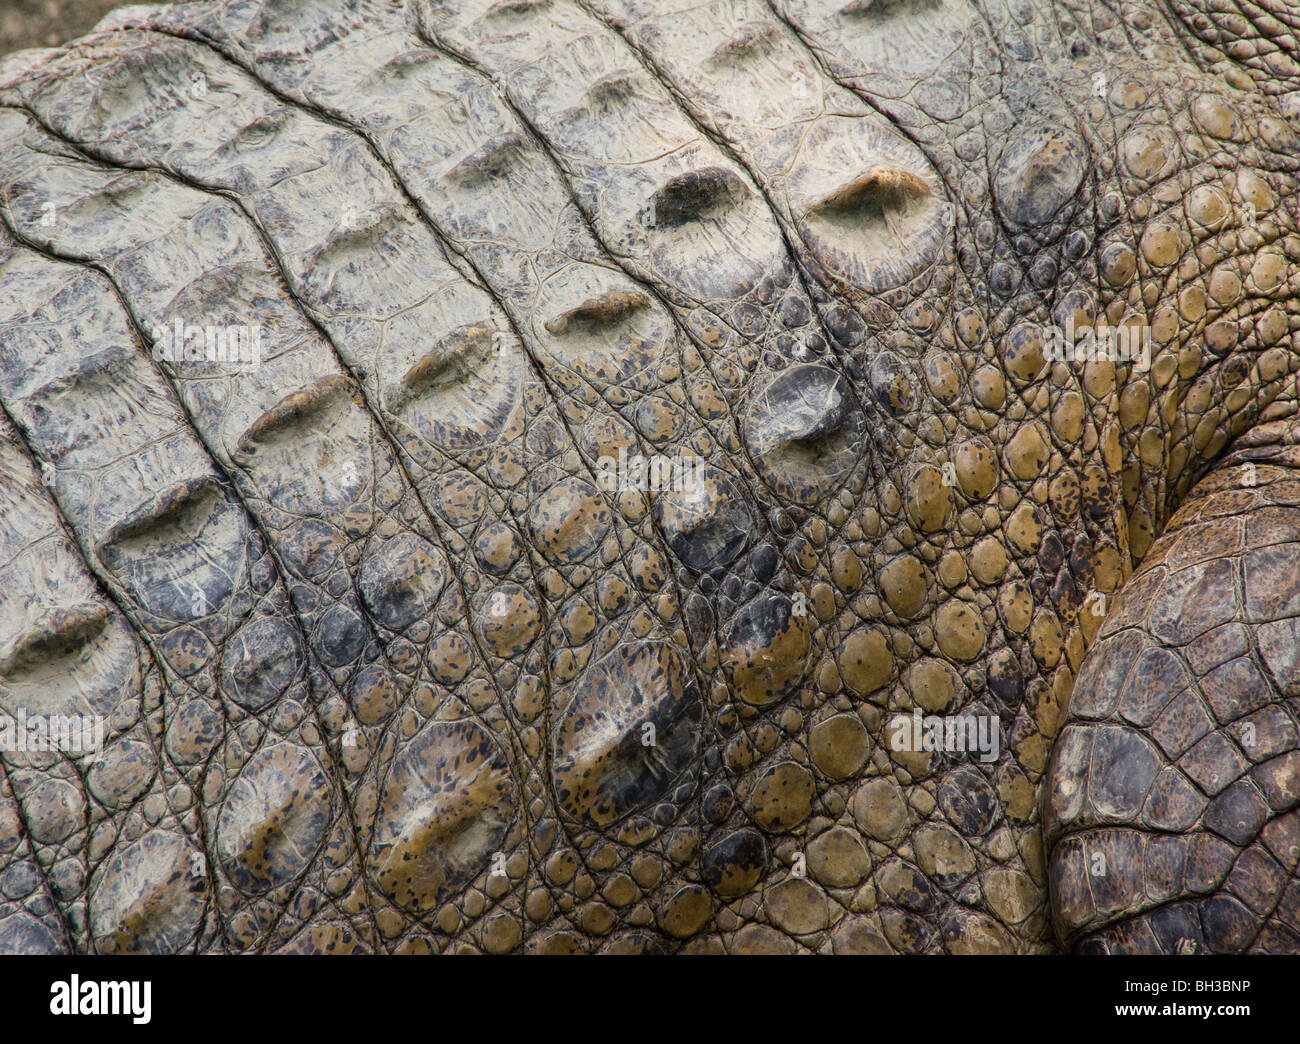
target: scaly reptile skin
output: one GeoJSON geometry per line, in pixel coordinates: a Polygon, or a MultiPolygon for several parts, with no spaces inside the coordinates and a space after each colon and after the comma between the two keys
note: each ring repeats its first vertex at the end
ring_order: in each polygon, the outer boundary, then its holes
{"type": "Polygon", "coordinates": [[[108,721],[103,751],[0,749],[0,952],[794,952],[1300,952],[1300,234],[1297,217],[1300,16],[1287,0],[406,0],[223,0],[121,10],[68,48],[19,52],[0,63],[0,707],[7,716],[92,715],[108,721]],[[997,717],[997,754],[907,748],[896,728],[914,715],[997,717]],[[174,323],[258,328],[260,365],[165,357],[174,323]],[[1151,363],[1052,356],[1050,329],[1127,325],[1151,363]],[[643,489],[610,471],[619,455],[699,458],[694,486],[643,489]]]}

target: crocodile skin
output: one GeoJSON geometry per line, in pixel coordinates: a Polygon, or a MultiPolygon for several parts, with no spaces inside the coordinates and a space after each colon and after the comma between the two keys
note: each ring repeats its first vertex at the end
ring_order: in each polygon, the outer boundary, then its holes
{"type": "Polygon", "coordinates": [[[105,724],[101,750],[0,748],[0,952],[1300,952],[1300,234],[1296,226],[1300,25],[1282,1],[1115,3],[1063,0],[206,0],[117,10],[84,40],[0,60],[0,714],[89,716],[105,724]],[[1061,358],[1047,330],[1123,326],[1150,359],[1061,358]],[[991,751],[899,743],[900,721],[991,721],[991,751]],[[187,357],[187,327],[243,329],[256,357],[187,357]]]}

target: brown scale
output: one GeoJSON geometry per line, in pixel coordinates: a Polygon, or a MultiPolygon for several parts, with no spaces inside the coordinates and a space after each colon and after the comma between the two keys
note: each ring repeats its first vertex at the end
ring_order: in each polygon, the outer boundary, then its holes
{"type": "Polygon", "coordinates": [[[1240,449],[1183,504],[1117,601],[1100,634],[1096,653],[1078,680],[1069,723],[1057,748],[1044,807],[1060,926],[1065,943],[1100,952],[1293,952],[1300,941],[1300,892],[1294,885],[1298,823],[1292,779],[1299,758],[1300,728],[1289,694],[1295,691],[1296,608],[1294,538],[1300,487],[1296,480],[1293,423],[1275,433],[1280,445],[1240,449]]]}

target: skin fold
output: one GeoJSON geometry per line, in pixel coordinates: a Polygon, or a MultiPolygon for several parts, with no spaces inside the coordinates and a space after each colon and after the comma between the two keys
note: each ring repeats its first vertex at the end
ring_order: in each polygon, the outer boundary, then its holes
{"type": "Polygon", "coordinates": [[[1300,235],[1297,224],[1300,17],[1283,2],[1025,0],[201,0],[116,10],[81,41],[0,59],[0,868],[0,952],[1300,953],[1300,235]],[[94,751],[4,742],[6,720],[93,719],[104,731],[94,751]]]}

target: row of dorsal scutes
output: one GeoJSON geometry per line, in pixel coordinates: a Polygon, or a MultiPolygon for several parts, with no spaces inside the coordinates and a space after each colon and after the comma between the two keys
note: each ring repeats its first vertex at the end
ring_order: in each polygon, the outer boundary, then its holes
{"type": "MultiPolygon", "coordinates": [[[[859,627],[835,588],[853,583],[852,566],[833,561],[826,543],[861,501],[867,474],[867,423],[853,385],[830,365],[773,366],[766,372],[745,372],[727,388],[728,408],[736,413],[744,449],[769,490],[788,506],[785,559],[800,562],[809,575],[809,612],[828,624],[813,635],[827,644],[810,649],[820,683],[833,690],[842,671],[853,674],[853,692],[863,695],[884,683],[879,675],[888,661],[878,632],[859,627]],[[830,528],[816,516],[825,508],[830,528]],[[806,524],[807,535],[790,532],[806,524]],[[834,578],[837,584],[810,582],[834,578]]],[[[488,70],[553,148],[596,232],[616,256],[630,253],[599,218],[611,185],[627,178],[628,156],[637,156],[623,141],[615,146],[623,152],[593,154],[591,143],[634,136],[645,115],[640,103],[650,94],[659,100],[653,116],[674,112],[662,86],[571,4],[499,5],[474,24],[482,8],[430,4],[420,6],[424,30],[431,38],[488,70]],[[580,47],[573,32],[562,33],[560,23],[583,26],[580,47]]],[[[814,710],[822,736],[845,737],[846,755],[824,740],[813,767],[794,760],[768,761],[773,739],[787,724],[802,732],[799,709],[787,705],[735,735],[725,750],[726,766],[740,777],[756,769],[746,783],[745,812],[765,830],[780,836],[807,822],[832,782],[854,774],[871,755],[871,741],[849,697],[814,710]]],[[[764,656],[783,645],[794,607],[767,597],[752,600],[750,616],[736,627],[729,667],[740,688],[761,694],[781,678],[764,656]],[[753,652],[744,648],[743,636],[753,637],[753,652]]],[[[718,889],[744,895],[756,883],[764,857],[747,849],[753,836],[737,831],[704,856],[705,865],[719,869],[718,889]]],[[[658,282],[693,336],[707,343],[671,280],[638,257],[633,259],[658,282]]],[[[835,206],[850,212],[885,186],[867,179],[835,206]]],[[[780,837],[774,863],[790,861],[804,838],[780,837]]],[[[707,266],[713,259],[704,252],[686,252],[692,263],[707,266]]],[[[721,350],[710,355],[719,370],[734,361],[721,350]]],[[[689,181],[680,180],[678,204],[688,196],[689,181]]],[[[754,708],[740,707],[723,729],[754,708]]],[[[728,577],[742,591],[747,576],[728,577]]]]}
{"type": "MultiPolygon", "coordinates": [[[[769,467],[760,462],[756,469],[763,482],[796,504],[813,504],[847,483],[861,482],[861,459],[865,449],[864,428],[859,405],[849,383],[825,365],[787,367],[781,353],[773,353],[776,361],[734,358],[725,351],[710,352],[710,365],[720,372],[721,412],[733,414],[743,398],[751,405],[744,415],[753,421],[752,432],[741,431],[745,449],[735,443],[726,448],[741,457],[757,443],[774,451],[803,439],[828,437],[833,446],[827,461],[809,460],[818,453],[795,454],[803,458],[797,466],[787,455],[785,465],[777,461],[778,452],[757,454],[769,458],[769,467]],[[800,403],[803,407],[786,416],[789,431],[767,423],[772,416],[773,392],[784,390],[784,406],[800,403]]],[[[779,308],[782,320],[813,329],[812,316],[799,299],[787,299],[779,308]]],[[[683,303],[670,284],[663,287],[676,315],[698,338],[700,332],[693,309],[683,303]]],[[[456,46],[464,46],[487,65],[494,53],[473,50],[474,37],[461,34],[459,24],[450,24],[456,46]]],[[[509,85],[508,65],[488,66],[501,74],[509,85]]],[[[614,124],[602,131],[605,136],[627,133],[614,124]]],[[[594,25],[585,15],[575,12],[587,31],[594,25]]],[[[435,33],[442,24],[432,13],[428,19],[435,33]]],[[[783,270],[788,267],[782,247],[781,258],[773,263],[783,270]]],[[[609,58],[603,44],[595,49],[596,57],[609,58]]],[[[515,100],[527,110],[529,101],[521,96],[515,100]]],[[[486,208],[472,205],[464,209],[472,213],[486,208]]],[[[588,86],[594,73],[589,67],[585,72],[588,86]]],[[[614,163],[604,173],[617,177],[614,163]]],[[[524,128],[509,128],[505,134],[520,133],[524,128]]],[[[720,258],[696,259],[706,262],[720,263],[720,258]]],[[[538,66],[563,79],[553,68],[538,66]]],[[[680,113],[675,114],[679,125],[685,124],[680,113]]],[[[541,122],[541,130],[549,133],[549,126],[541,122]]],[[[563,141],[556,148],[564,156],[563,141]]],[[[454,173],[459,167],[454,163],[448,168],[454,173]]],[[[628,76],[638,72],[629,65],[628,76]]],[[[768,343],[760,336],[759,347],[768,343]]]]}
{"type": "MultiPolygon", "coordinates": [[[[493,711],[499,704],[489,672],[457,625],[466,615],[445,554],[407,484],[400,464],[318,335],[302,318],[271,268],[253,231],[233,206],[148,173],[124,176],[176,223],[160,238],[157,228],[107,244],[81,234],[81,221],[92,222],[110,208],[121,173],[74,160],[66,178],[63,163],[41,163],[37,180],[19,157],[42,159],[28,149],[14,149],[5,185],[6,211],[18,228],[51,243],[55,250],[96,261],[112,272],[138,323],[167,314],[179,300],[196,325],[250,320],[267,326],[264,358],[255,365],[161,360],[199,434],[233,479],[285,569],[296,609],[318,662],[318,693],[327,736],[365,831],[385,801],[385,770],[412,725],[440,716],[493,711]],[[61,219],[43,230],[38,222],[41,197],[67,200],[61,219]]],[[[487,835],[502,847],[521,833],[512,783],[510,818],[487,835]]],[[[439,898],[467,885],[468,862],[457,855],[459,869],[439,898]]],[[[474,723],[459,735],[466,742],[488,741],[484,726],[474,723]]],[[[345,896],[363,885],[335,878],[333,887],[345,896]]],[[[508,746],[499,721],[486,727],[508,746]]],[[[133,345],[154,381],[163,380],[133,345]]],[[[496,849],[481,853],[484,873],[496,849]]],[[[505,773],[509,764],[500,757],[491,763],[505,773]]],[[[283,698],[272,692],[265,700],[268,708],[283,698]]],[[[379,850],[368,853],[372,864],[383,860],[379,850]]]]}
{"type": "MultiPolygon", "coordinates": [[[[605,866],[611,846],[602,833],[658,799],[676,799],[678,805],[696,796],[697,783],[678,779],[697,762],[703,735],[701,688],[671,581],[643,505],[611,512],[623,499],[574,474],[575,469],[598,481],[598,461],[642,444],[634,429],[586,386],[576,390],[560,387],[558,411],[548,396],[526,395],[529,473],[527,517],[552,621],[550,676],[558,691],[552,716],[556,791],[569,818],[589,829],[577,840],[609,879],[630,882],[632,869],[650,894],[652,875],[672,890],[659,916],[673,922],[683,905],[699,905],[698,889],[682,888],[671,870],[649,872],[655,847],[683,851],[669,839],[647,846],[657,828],[645,814],[618,831],[625,851],[614,867],[605,866]],[[618,683],[600,731],[580,727],[593,710],[588,693],[605,690],[605,680],[629,648],[639,651],[635,662],[647,664],[641,684],[618,683]],[[564,429],[571,423],[584,433],[577,467],[564,429]],[[575,785],[575,774],[595,772],[594,794],[575,785]]],[[[502,195],[466,192],[464,164],[444,185],[420,175],[429,158],[401,148],[393,134],[384,153],[401,155],[396,172],[413,178],[416,197],[431,207],[457,247],[480,241],[493,240],[490,271],[517,278],[494,286],[533,348],[539,335],[548,339],[543,364],[551,374],[562,365],[611,387],[657,370],[675,350],[671,320],[621,272],[593,262],[599,254],[573,213],[556,225],[555,182],[541,207],[516,199],[515,214],[533,218],[532,230],[492,217],[506,200],[502,195]],[[592,350],[612,333],[619,343],[609,366],[637,364],[633,369],[601,373],[592,350]],[[576,247],[594,260],[578,263],[563,251],[576,247]],[[439,203],[448,187],[461,210],[439,203]]],[[[383,78],[372,77],[370,88],[346,106],[336,97],[331,110],[345,121],[367,127],[384,121],[373,106],[388,98],[383,78]]],[[[445,156],[473,146],[476,122],[452,119],[447,133],[431,136],[445,156]]],[[[546,882],[561,903],[581,880],[564,876],[565,848],[548,851],[546,882]]],[[[329,61],[319,55],[313,84],[303,86],[305,103],[314,104],[317,84],[329,95],[329,61]]],[[[492,632],[519,637],[518,613],[502,598],[503,623],[492,632]]],[[[572,916],[594,923],[610,912],[585,906],[572,916]]],[[[392,852],[409,858],[413,846],[399,840],[392,852]]],[[[259,72],[279,89],[274,69],[264,65],[259,72]]],[[[374,52],[372,58],[397,60],[401,54],[374,52]]],[[[632,897],[616,892],[620,907],[631,905],[632,897]]],[[[682,818],[682,807],[659,815],[682,818]]]]}
{"type": "Polygon", "coordinates": [[[9,794],[0,810],[5,891],[0,918],[0,947],[6,952],[32,952],[8,944],[25,938],[37,953],[116,947],[116,925],[127,911],[116,899],[127,863],[148,866],[137,877],[151,901],[169,912],[156,926],[159,935],[181,947],[195,940],[210,904],[195,794],[177,771],[163,745],[162,716],[164,684],[160,672],[126,620],[87,570],[78,548],[66,534],[42,472],[24,450],[6,416],[0,415],[0,590],[0,707],[10,731],[3,748],[0,784],[9,794]],[[61,750],[38,749],[29,741],[19,743],[16,730],[40,720],[46,737],[52,722],[68,741],[61,750]],[[172,861],[142,859],[145,836],[168,838],[172,861]],[[177,888],[167,884],[175,870],[182,871],[177,888]]]}
{"type": "MultiPolygon", "coordinates": [[[[324,408],[320,402],[328,398],[343,400],[343,392],[332,379],[317,376],[312,380],[298,380],[299,384],[309,384],[304,392],[284,399],[262,412],[251,424],[224,422],[226,430],[243,431],[233,453],[234,463],[242,467],[253,467],[260,452],[264,461],[273,454],[262,451],[278,447],[282,452],[273,473],[282,475],[294,463],[301,464],[301,449],[296,443],[275,436],[307,413],[320,414],[324,408]],[[303,402],[293,401],[305,395],[303,402]]],[[[498,652],[520,657],[530,650],[539,629],[539,607],[527,588],[514,585],[499,587],[489,602],[483,605],[477,622],[487,642],[498,652]]],[[[540,477],[546,473],[537,470],[530,477],[528,500],[538,502],[547,497],[547,504],[538,510],[543,511],[559,503],[567,513],[560,527],[557,547],[552,549],[555,555],[582,558],[591,550],[584,546],[585,535],[580,532],[588,520],[584,510],[589,506],[582,490],[567,482],[553,490],[540,477]]],[[[408,908],[423,913],[443,898],[445,881],[426,874],[418,880],[413,891],[381,869],[379,883],[392,891],[394,898],[408,908]]],[[[548,441],[561,435],[564,426],[555,417],[542,417],[537,410],[548,411],[546,395],[536,388],[531,394],[526,386],[522,396],[530,415],[530,422],[539,436],[532,443],[533,455],[549,453],[548,441]]],[[[456,483],[456,477],[444,468],[436,475],[431,467],[427,472],[430,484],[446,493],[441,503],[444,512],[455,510],[473,510],[461,501],[484,500],[490,491],[483,488],[466,490],[464,482],[456,483]]],[[[542,694],[536,685],[524,685],[529,679],[516,675],[506,683],[515,682],[516,705],[528,718],[527,725],[541,709],[542,694]]],[[[209,256],[198,266],[201,271],[230,272],[233,267],[231,258],[209,256]]],[[[377,294],[374,286],[363,286],[352,291],[355,301],[345,295],[340,303],[344,308],[351,302],[360,306],[377,294]]],[[[386,803],[380,817],[382,824],[397,820],[408,822],[411,816],[410,810],[390,810],[386,803]]],[[[386,867],[399,847],[383,842],[381,830],[381,840],[377,842],[376,856],[386,867]]],[[[305,266],[297,275],[297,281],[311,301],[314,269],[305,266]]],[[[498,565],[499,544],[508,539],[507,535],[501,540],[488,540],[486,548],[475,547],[491,559],[488,565],[498,565]]],[[[580,582],[584,584],[590,579],[592,571],[587,565],[574,566],[573,574],[586,573],[580,582]]],[[[449,383],[446,374],[432,373],[425,384],[449,383]]],[[[525,474],[523,467],[516,467],[517,475],[504,477],[517,486],[525,474]]],[[[360,569],[363,598],[367,592],[365,566],[360,569]]],[[[285,250],[276,251],[291,266],[295,258],[285,250]]],[[[310,513],[311,504],[294,504],[297,511],[310,513]]],[[[268,231],[274,245],[280,245],[273,225],[268,231]]],[[[324,462],[318,462],[319,467],[306,469],[310,477],[323,468],[324,462]]],[[[184,206],[171,206],[166,212],[185,212],[184,206]]],[[[264,365],[273,367],[279,358],[274,356],[264,365]]],[[[552,520],[548,519],[538,524],[544,531],[552,520]]],[[[615,567],[606,561],[604,570],[607,574],[615,567]]],[[[245,190],[249,195],[258,192],[256,185],[245,190]]],[[[658,575],[662,570],[646,568],[651,575],[658,575]]],[[[561,606],[555,604],[551,611],[558,616],[561,606]]],[[[619,551],[620,540],[614,539],[615,554],[619,551]]],[[[422,808],[436,807],[432,798],[422,808]]],[[[307,252],[319,266],[319,253],[313,255],[307,252]]],[[[250,417],[258,414],[260,407],[249,411],[250,417]]],[[[410,245],[413,235],[403,241],[403,245],[410,245]]],[[[325,505],[338,511],[342,505],[325,505]]],[[[409,287],[399,282],[399,288],[406,291],[409,287]]],[[[530,522],[534,521],[537,512],[531,512],[530,522]]],[[[334,420],[334,428],[340,427],[341,422],[334,420]]],[[[615,611],[622,607],[614,600],[615,611]]],[[[246,394],[239,398],[246,400],[251,397],[246,394]]],[[[579,656],[590,654],[586,651],[580,651],[579,656]]],[[[496,485],[505,485],[506,481],[498,481],[496,485]]],[[[395,273],[386,272],[386,279],[395,273]]],[[[526,735],[523,743],[530,745],[526,735]]],[[[515,509],[523,513],[522,505],[515,509]]],[[[301,145],[301,137],[294,142],[301,145]]],[[[531,746],[535,750],[537,745],[534,741],[531,746]]],[[[223,296],[229,301],[230,293],[223,296]]],[[[244,294],[246,300],[252,295],[244,294]]]]}
{"type": "Polygon", "coordinates": [[[332,335],[345,362],[359,373],[373,397],[438,450],[466,450],[509,430],[521,392],[513,339],[483,292],[458,274],[391,179],[358,136],[281,101],[207,47],[155,33],[106,33],[61,55],[38,82],[16,87],[25,102],[59,134],[115,165],[155,167],[194,185],[235,196],[271,240],[290,288],[332,335]],[[415,407],[419,398],[447,383],[456,387],[434,416],[415,407]]]}
{"type": "MultiPolygon", "coordinates": [[[[594,383],[607,396],[621,393],[643,434],[702,449],[703,429],[676,410],[669,426],[649,394],[663,391],[663,361],[675,353],[671,320],[645,291],[608,264],[573,212],[551,163],[484,85],[465,96],[463,66],[431,51],[418,59],[426,94],[421,99],[382,71],[410,66],[416,41],[390,35],[385,49],[366,38],[366,55],[378,69],[347,99],[330,80],[334,67],[355,61],[345,33],[331,24],[332,45],[314,56],[315,76],[301,87],[306,104],[321,106],[351,125],[386,128],[373,143],[455,247],[473,258],[522,331],[525,343],[560,387],[563,411],[597,441],[579,444],[588,459],[636,449],[636,437],[616,411],[574,380],[594,383]],[[586,392],[582,403],[566,396],[586,392]]],[[[674,553],[688,567],[682,578],[736,566],[746,583],[715,601],[731,605],[720,625],[725,635],[738,639],[722,654],[745,709],[770,705],[800,682],[807,660],[806,620],[794,619],[774,577],[776,555],[768,544],[757,547],[759,526],[739,497],[736,482],[712,466],[697,492],[661,491],[652,511],[674,553]],[[756,550],[748,571],[740,552],[756,550]]],[[[674,723],[686,684],[667,669],[654,672],[660,683],[652,688],[623,679],[621,655],[602,657],[588,677],[578,679],[574,696],[562,692],[554,748],[556,784],[566,810],[590,827],[609,828],[671,781],[696,743],[680,728],[662,740],[663,765],[625,764],[621,750],[636,754],[635,729],[621,701],[652,690],[656,695],[637,711],[647,726],[670,711],[674,723]],[[593,709],[590,692],[613,693],[599,729],[587,728],[580,751],[565,749],[593,709]],[[596,774],[591,788],[575,786],[578,769],[596,774]]],[[[753,883],[761,844],[751,832],[729,834],[723,829],[706,862],[705,873],[724,895],[735,895],[753,883]]],[[[696,890],[672,893],[660,920],[683,927],[678,911],[701,908],[696,890]]],[[[572,482],[563,483],[563,497],[588,501],[587,510],[555,512],[561,518],[592,518],[599,509],[572,482]]],[[[658,650],[632,658],[638,664],[666,662],[681,666],[680,652],[658,650]]],[[[256,66],[275,88],[285,88],[272,61],[256,66]]],[[[643,819],[624,828],[630,838],[650,827],[643,819]]],[[[543,549],[551,546],[548,527],[534,530],[543,549]]],[[[709,646],[700,658],[717,662],[718,653],[709,646]]],[[[611,880],[627,877],[617,861],[611,880]]],[[[710,792],[715,810],[723,803],[718,793],[710,792]]]]}
{"type": "MultiPolygon", "coordinates": [[[[717,376],[727,412],[742,415],[741,434],[747,452],[762,458],[754,463],[764,483],[797,506],[818,503],[847,486],[851,495],[861,491],[866,443],[861,408],[850,382],[836,372],[833,358],[798,366],[799,329],[806,332],[804,346],[826,343],[798,282],[783,301],[768,297],[769,313],[756,306],[765,293],[733,287],[725,304],[713,302],[701,309],[660,273],[609,240],[600,215],[609,211],[610,194],[643,163],[589,154],[596,143],[626,138],[626,144],[611,147],[630,149],[646,114],[636,115],[643,98],[653,98],[655,127],[678,127],[686,145],[669,155],[680,157],[691,148],[712,148],[676,107],[662,86],[640,67],[631,52],[590,16],[566,3],[499,7],[484,14],[479,6],[422,5],[417,9],[424,32],[487,69],[549,142],[605,248],[646,270],[694,341],[706,346],[707,362],[717,376]],[[612,98],[621,106],[596,129],[575,133],[570,118],[597,118],[612,98]],[[705,329],[697,320],[708,310],[740,320],[726,331],[705,329]],[[779,421],[771,423],[776,400],[801,407],[779,421]],[[734,353],[732,334],[739,334],[751,347],[734,353]],[[828,393],[816,402],[806,394],[814,390],[828,393]],[[559,92],[550,101],[541,91],[559,92]]],[[[717,165],[660,182],[677,206],[708,191],[713,174],[742,180],[747,176],[715,150],[717,165]]],[[[735,255],[704,250],[686,254],[698,272],[735,265],[735,255]]],[[[795,270],[781,242],[766,264],[787,275],[795,270]]],[[[760,196],[751,199],[774,231],[776,226],[760,196]]]]}
{"type": "Polygon", "coordinates": [[[477,2],[463,5],[423,4],[415,9],[423,32],[491,75],[532,126],[543,135],[570,180],[577,200],[605,248],[642,277],[660,285],[697,341],[748,371],[785,360],[822,355],[829,348],[776,220],[752,178],[699,130],[615,34],[572,4],[493,5],[477,2]]]}
{"type": "MultiPolygon", "coordinates": [[[[454,551],[478,536],[492,543],[492,525],[480,522],[485,512],[499,514],[482,482],[445,462],[480,469],[499,486],[518,483],[524,474],[517,446],[522,379],[517,350],[503,317],[483,292],[459,277],[393,185],[354,137],[278,102],[243,74],[201,46],[151,34],[145,40],[182,79],[189,68],[204,70],[212,89],[195,98],[154,89],[154,80],[131,58],[137,34],[108,34],[97,47],[67,55],[68,63],[91,59],[90,82],[113,84],[136,100],[135,121],[114,141],[78,139],[112,161],[126,154],[214,189],[231,192],[260,221],[258,230],[237,216],[235,208],[195,191],[187,195],[208,210],[208,220],[176,231],[188,245],[198,288],[204,275],[224,281],[220,296],[274,328],[260,367],[295,369],[292,380],[242,375],[258,395],[225,395],[217,402],[197,383],[191,393],[221,418],[222,446],[238,466],[267,463],[277,491],[293,498],[274,505],[290,513],[324,505],[354,529],[369,530],[379,519],[360,493],[374,485],[386,493],[378,508],[408,510],[408,493],[393,455],[382,450],[371,460],[372,423],[354,399],[329,351],[287,296],[257,242],[259,231],[270,239],[281,273],[312,315],[321,319],[343,361],[358,377],[389,427],[439,517],[457,530],[454,551]],[[332,436],[298,446],[292,435],[306,421],[327,423],[332,436]],[[206,165],[191,158],[195,153],[231,153],[230,162],[206,165]],[[316,468],[287,467],[314,450],[316,468]],[[223,133],[242,147],[224,148],[223,133]]],[[[72,100],[58,86],[34,93],[31,105],[61,131],[58,115],[72,100]]],[[[346,568],[333,539],[322,552],[305,540],[301,555],[346,568]]],[[[433,603],[446,583],[445,563],[426,584],[438,588],[415,592],[433,603]]],[[[418,582],[378,566],[377,584],[418,582]]],[[[378,621],[404,632],[412,619],[384,620],[378,621]]],[[[163,213],[185,214],[185,207],[176,202],[163,213]]],[[[506,533],[504,542],[518,548],[517,536],[506,533]]],[[[512,563],[497,567],[512,580],[512,563]]],[[[187,190],[167,186],[176,199],[187,190]]]]}
{"type": "MultiPolygon", "coordinates": [[[[747,570],[734,569],[721,600],[733,595],[746,602],[724,635],[726,667],[741,700],[727,712],[727,726],[740,733],[727,748],[728,768],[742,780],[745,814],[778,834],[804,823],[813,804],[814,780],[804,765],[772,755],[772,737],[788,729],[803,730],[798,711],[772,704],[801,679],[809,649],[808,630],[819,630],[807,608],[802,618],[797,611],[799,603],[765,587],[776,571],[764,555],[753,555],[747,570]]],[[[829,367],[812,365],[781,368],[750,381],[740,425],[743,441],[765,483],[784,500],[799,505],[814,505],[845,485],[861,487],[866,427],[852,387],[829,367]]],[[[740,831],[725,836],[703,856],[707,873],[723,895],[744,894],[758,880],[766,860],[752,833],[740,831]]],[[[723,490],[706,491],[680,514],[684,516],[703,510],[717,520],[717,527],[697,526],[694,534],[714,536],[735,522],[723,490]]],[[[793,556],[810,572],[818,568],[829,576],[830,569],[805,541],[793,556]]],[[[727,394],[727,409],[739,407],[739,394],[727,394]]],[[[737,390],[748,378],[743,377],[732,386],[737,390]]],[[[515,99],[527,109],[525,98],[515,99]]]]}
{"type": "Polygon", "coordinates": [[[772,9],[815,48],[840,82],[851,83],[856,91],[869,93],[894,111],[918,109],[933,119],[948,120],[969,110],[974,79],[967,76],[971,64],[997,63],[1000,56],[988,39],[1014,40],[1017,47],[1028,47],[1021,25],[1025,17],[1032,17],[1033,8],[1024,8],[1027,14],[1004,4],[978,4],[969,0],[902,0],[882,3],[875,0],[772,0],[772,9]]]}
{"type": "MultiPolygon", "coordinates": [[[[140,350],[119,301],[103,274],[19,248],[4,262],[5,274],[26,302],[0,315],[7,351],[0,369],[0,399],[18,426],[86,559],[119,602],[162,670],[168,696],[151,723],[160,731],[156,746],[114,743],[113,752],[100,767],[105,791],[127,806],[143,800],[145,817],[155,819],[128,859],[126,843],[96,856],[89,915],[95,948],[165,952],[187,947],[205,925],[207,939],[230,949],[254,948],[289,939],[314,913],[349,935],[365,932],[365,916],[356,923],[337,909],[325,913],[327,875],[358,870],[344,803],[332,783],[318,725],[301,631],[291,624],[289,597],[261,536],[193,433],[180,407],[140,350]],[[198,805],[205,821],[182,836],[159,825],[198,805]],[[218,884],[215,909],[203,914],[209,873],[218,884]],[[199,835],[211,839],[205,853],[194,846],[199,835]],[[184,888],[175,885],[182,860],[184,888]]],[[[50,649],[64,649],[63,668],[74,674],[81,666],[65,647],[90,626],[63,620],[43,639],[50,649]]],[[[69,684],[46,669],[30,691],[69,684]]]]}
{"type": "MultiPolygon", "coordinates": [[[[421,47],[418,40],[384,37],[386,49],[367,39],[366,54],[378,69],[348,98],[332,81],[331,70],[349,58],[346,34],[331,24],[331,45],[315,55],[312,82],[300,85],[303,101],[355,126],[386,129],[371,141],[452,242],[478,261],[496,290],[550,375],[567,366],[611,392],[645,377],[662,353],[667,319],[647,294],[607,264],[566,205],[553,169],[483,83],[467,93],[465,67],[421,47]],[[594,322],[619,324],[631,312],[638,318],[630,344],[623,334],[612,359],[602,336],[585,336],[594,322]],[[417,65],[425,94],[416,95],[404,78],[417,65]],[[553,241],[557,250],[519,258],[513,255],[553,241]],[[417,141],[433,141],[433,148],[413,149],[417,141]],[[504,209],[516,220],[500,221],[504,209]]],[[[738,639],[725,658],[749,705],[767,705],[793,689],[804,672],[807,649],[802,620],[791,620],[789,599],[762,586],[772,581],[774,549],[764,544],[744,576],[744,586],[721,600],[733,602],[722,630],[738,639]],[[762,654],[790,662],[773,670],[762,654]],[[754,604],[735,606],[736,594],[754,604]]],[[[717,472],[694,503],[670,496],[659,498],[675,546],[696,573],[725,565],[753,543],[754,519],[741,504],[736,485],[717,472]]],[[[626,423],[565,398],[562,408],[594,441],[580,440],[587,461],[635,441],[626,423]]],[[[257,74],[288,95],[295,85],[280,79],[276,61],[255,62],[257,74]]],[[[558,493],[572,505],[590,504],[588,493],[566,481],[558,493]]],[[[717,845],[718,853],[753,855],[752,837],[717,845]]],[[[245,58],[229,34],[209,20],[204,35],[228,41],[236,61],[245,58]]],[[[750,874],[748,864],[743,872],[715,868],[731,885],[750,874]]],[[[584,509],[566,512],[579,521],[591,515],[584,509]]],[[[555,430],[538,418],[535,429],[555,430]]],[[[698,623],[705,614],[687,614],[698,623]]],[[[637,572],[647,575],[643,558],[637,572]]],[[[708,397],[720,403],[714,388],[708,397]]]]}
{"type": "Polygon", "coordinates": [[[730,144],[768,198],[802,264],[826,290],[858,307],[874,296],[912,283],[944,259],[946,241],[951,240],[954,210],[944,206],[939,177],[923,153],[858,98],[825,77],[814,58],[762,0],[729,0],[724,4],[642,4],[632,0],[596,0],[590,6],[621,33],[670,84],[693,118],[730,144]]]}

